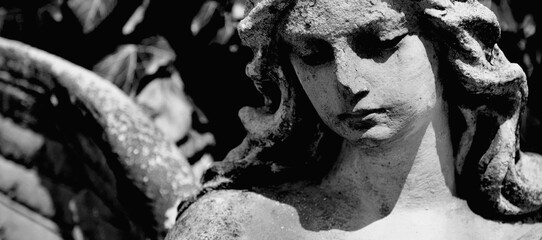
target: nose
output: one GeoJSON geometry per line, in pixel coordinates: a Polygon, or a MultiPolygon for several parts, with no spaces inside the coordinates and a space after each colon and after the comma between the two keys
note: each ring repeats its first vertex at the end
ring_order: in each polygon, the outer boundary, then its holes
{"type": "Polygon", "coordinates": [[[365,61],[358,56],[348,44],[341,44],[335,48],[335,60],[334,58],[336,69],[336,82],[339,86],[337,87],[340,89],[341,95],[355,104],[360,100],[369,94],[369,84],[364,76],[363,71],[364,71],[362,61],[365,61]]]}

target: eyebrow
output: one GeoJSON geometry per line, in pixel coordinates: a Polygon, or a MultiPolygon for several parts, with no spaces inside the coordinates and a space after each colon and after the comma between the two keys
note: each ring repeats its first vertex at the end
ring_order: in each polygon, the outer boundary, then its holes
{"type": "Polygon", "coordinates": [[[350,34],[354,35],[365,34],[374,34],[381,40],[388,40],[400,35],[407,33],[409,31],[406,23],[406,19],[404,15],[397,17],[388,17],[371,19],[361,24],[351,23],[351,29],[347,32],[343,31],[329,32],[320,31],[312,29],[313,30],[308,30],[302,25],[310,24],[310,22],[297,22],[292,25],[285,21],[279,26],[279,34],[284,41],[291,43],[301,40],[318,39],[323,39],[332,38],[337,36],[350,34]],[[383,23],[386,26],[382,26],[383,23]]]}
{"type": "MultiPolygon", "coordinates": [[[[390,40],[405,34],[409,34],[409,30],[404,21],[402,21],[397,25],[391,29],[386,27],[374,27],[381,21],[377,19],[367,23],[362,27],[360,26],[346,34],[352,35],[348,38],[355,38],[361,36],[374,36],[383,41],[390,40]]],[[[304,32],[289,32],[284,30],[284,26],[282,26],[283,31],[279,31],[280,41],[284,42],[294,50],[299,50],[300,44],[304,45],[309,44],[314,41],[319,41],[323,40],[326,41],[329,35],[320,34],[316,34],[304,32]]]]}

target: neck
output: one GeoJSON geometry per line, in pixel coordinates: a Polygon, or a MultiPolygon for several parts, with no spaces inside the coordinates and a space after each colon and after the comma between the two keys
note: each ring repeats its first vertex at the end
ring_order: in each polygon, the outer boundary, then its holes
{"type": "Polygon", "coordinates": [[[420,122],[421,126],[409,132],[405,136],[376,148],[368,149],[358,144],[346,141],[343,144],[339,158],[332,170],[322,183],[325,188],[337,190],[341,194],[345,193],[347,198],[356,203],[355,208],[365,216],[375,218],[381,218],[393,211],[421,208],[428,208],[449,202],[454,196],[455,190],[453,157],[447,119],[447,111],[441,106],[436,108],[433,114],[420,122]]]}

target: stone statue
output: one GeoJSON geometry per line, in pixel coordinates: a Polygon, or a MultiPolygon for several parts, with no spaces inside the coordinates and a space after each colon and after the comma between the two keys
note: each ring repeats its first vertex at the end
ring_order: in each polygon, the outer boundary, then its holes
{"type": "Polygon", "coordinates": [[[518,65],[509,63],[497,45],[500,29],[493,13],[477,1],[420,0],[412,1],[390,0],[251,0],[247,13],[239,28],[241,38],[255,53],[246,71],[264,97],[265,106],[258,109],[245,107],[239,113],[248,133],[243,143],[231,151],[224,161],[214,166],[205,176],[204,188],[199,195],[181,205],[176,225],[169,233],[167,239],[497,239],[539,239],[542,235],[541,213],[542,199],[542,169],[540,156],[519,151],[518,119],[527,97],[526,77],[518,65]]]}

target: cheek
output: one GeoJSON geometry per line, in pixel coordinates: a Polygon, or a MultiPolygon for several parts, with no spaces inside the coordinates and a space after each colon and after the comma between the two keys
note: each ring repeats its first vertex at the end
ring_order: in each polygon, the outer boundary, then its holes
{"type": "Polygon", "coordinates": [[[333,77],[328,75],[333,71],[321,66],[317,70],[303,65],[297,60],[293,59],[292,62],[298,78],[304,90],[313,106],[322,119],[325,121],[331,120],[336,113],[341,109],[341,102],[335,90],[332,78],[333,77]]]}
{"type": "MultiPolygon", "coordinates": [[[[324,121],[329,123],[331,121],[333,113],[335,112],[337,108],[333,100],[328,96],[332,95],[327,87],[321,85],[316,80],[309,76],[301,81],[302,86],[308,97],[313,106],[318,114],[324,121]]],[[[299,77],[304,77],[303,75],[299,77]]]]}
{"type": "Polygon", "coordinates": [[[406,47],[400,51],[390,64],[393,65],[386,68],[390,77],[396,80],[388,80],[396,84],[392,85],[388,84],[385,93],[386,97],[390,102],[394,102],[399,105],[406,105],[404,110],[413,111],[413,115],[418,111],[424,111],[431,107],[435,104],[437,96],[437,83],[435,75],[436,69],[431,62],[433,60],[432,47],[428,51],[420,39],[416,38],[411,38],[406,47]],[[393,70],[390,74],[389,69],[393,70]]]}

